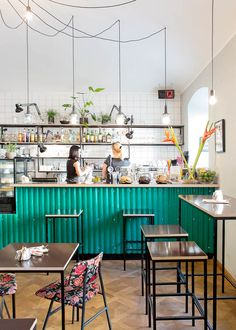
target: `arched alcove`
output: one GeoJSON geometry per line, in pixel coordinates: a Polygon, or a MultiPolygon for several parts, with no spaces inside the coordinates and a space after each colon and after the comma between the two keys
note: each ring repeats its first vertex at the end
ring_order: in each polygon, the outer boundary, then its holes
{"type": "MultiPolygon", "coordinates": [[[[209,117],[208,114],[208,87],[202,87],[195,92],[192,97],[188,104],[188,140],[189,160],[189,164],[192,165],[195,159],[199,145],[201,136],[202,136],[204,129],[209,117]]],[[[208,143],[207,142],[198,162],[198,167],[208,167],[209,163],[208,143]]]]}

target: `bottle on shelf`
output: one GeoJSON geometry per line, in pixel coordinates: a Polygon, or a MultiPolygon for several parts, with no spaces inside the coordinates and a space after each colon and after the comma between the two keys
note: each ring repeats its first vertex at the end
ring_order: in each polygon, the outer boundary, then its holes
{"type": "Polygon", "coordinates": [[[26,130],[24,127],[22,135],[22,142],[26,142],[26,133],[27,135],[26,130]]]}
{"type": "Polygon", "coordinates": [[[98,143],[98,134],[97,130],[95,130],[94,137],[94,143],[98,143]]]}
{"type": "Polygon", "coordinates": [[[90,135],[89,130],[87,130],[86,137],[86,142],[89,143],[90,141],[90,135]]]}
{"type": "Polygon", "coordinates": [[[86,143],[86,132],[84,130],[82,137],[82,143],[86,143]]]}
{"type": "Polygon", "coordinates": [[[106,143],[106,131],[107,130],[103,129],[102,142],[102,143],[106,143]]]}
{"type": "Polygon", "coordinates": [[[31,129],[30,136],[30,142],[33,143],[35,142],[35,134],[33,129],[31,129]]]}
{"type": "Polygon", "coordinates": [[[109,131],[106,136],[106,143],[111,143],[112,139],[112,137],[109,131]]]}
{"type": "Polygon", "coordinates": [[[80,143],[80,131],[78,131],[76,135],[77,144],[78,143],[80,143]]]}
{"type": "Polygon", "coordinates": [[[102,132],[100,127],[99,129],[98,138],[98,142],[101,143],[102,143],[103,139],[103,137],[102,132]]]}
{"type": "Polygon", "coordinates": [[[28,129],[26,133],[26,142],[30,142],[30,129],[28,129]]]}
{"type": "Polygon", "coordinates": [[[109,156],[108,163],[107,174],[107,178],[106,182],[109,184],[112,184],[113,182],[113,178],[112,174],[113,170],[112,163],[112,158],[110,154],[109,156]]]}
{"type": "Polygon", "coordinates": [[[21,131],[22,130],[19,130],[17,139],[19,143],[20,142],[23,142],[23,135],[21,131]]]}
{"type": "Polygon", "coordinates": [[[93,143],[94,143],[94,132],[95,131],[91,130],[90,138],[90,142],[93,143]]]}

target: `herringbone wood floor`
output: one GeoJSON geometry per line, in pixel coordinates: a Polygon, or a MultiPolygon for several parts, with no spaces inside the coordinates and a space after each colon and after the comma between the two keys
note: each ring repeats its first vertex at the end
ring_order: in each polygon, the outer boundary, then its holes
{"type": "MultiPolygon", "coordinates": [[[[140,261],[127,261],[127,272],[122,271],[123,267],[122,261],[103,261],[103,274],[108,304],[110,309],[113,330],[121,330],[148,329],[147,322],[147,316],[144,315],[144,299],[141,295],[140,290],[140,261]]],[[[37,329],[41,329],[43,321],[48,307],[49,301],[35,296],[34,292],[41,287],[58,278],[55,274],[49,276],[43,274],[17,274],[18,289],[16,297],[17,311],[17,317],[21,318],[28,317],[36,317],[38,321],[37,329]]],[[[218,330],[231,330],[236,329],[236,300],[219,301],[218,306],[219,315],[218,320],[218,330]]],[[[158,312],[171,315],[184,313],[184,298],[172,298],[159,298],[158,305],[158,312]]],[[[202,321],[198,321],[195,328],[192,328],[190,321],[166,321],[157,323],[158,329],[165,330],[185,330],[194,329],[198,330],[203,329],[202,321]]],[[[89,317],[103,305],[101,296],[99,295],[87,304],[86,317],[89,317]]],[[[91,330],[104,330],[108,329],[105,316],[105,313],[85,328],[91,330]]],[[[54,330],[60,329],[60,311],[50,318],[47,329],[54,330]]],[[[76,321],[74,325],[71,324],[71,307],[66,307],[66,329],[80,329],[80,325],[76,321]]],[[[175,274],[172,270],[159,272],[160,280],[175,279],[175,274]]],[[[196,281],[197,284],[196,289],[201,295],[202,289],[202,278],[198,277],[196,281]]],[[[226,290],[227,294],[236,294],[236,290],[226,284],[226,290]]],[[[173,292],[174,287],[160,287],[160,290],[167,292],[173,292]]],[[[209,317],[211,321],[211,303],[209,303],[209,317]]],[[[211,290],[211,280],[209,277],[209,286],[211,290]]],[[[201,271],[200,264],[196,270],[201,271]]],[[[211,261],[209,261],[209,269],[211,269],[211,261]]],[[[68,269],[72,268],[69,265],[68,269]]]]}

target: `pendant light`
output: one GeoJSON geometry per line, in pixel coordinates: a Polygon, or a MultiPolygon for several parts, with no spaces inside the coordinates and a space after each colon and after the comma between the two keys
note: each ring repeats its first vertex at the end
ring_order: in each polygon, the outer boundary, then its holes
{"type": "Polygon", "coordinates": [[[72,111],[70,115],[70,123],[76,125],[78,122],[78,116],[75,110],[75,46],[74,29],[74,16],[72,16],[72,101],[73,99],[72,106],[72,111]]]}
{"type": "Polygon", "coordinates": [[[166,38],[166,26],[164,29],[164,65],[165,87],[165,98],[164,111],[162,115],[162,121],[163,125],[169,125],[170,123],[170,114],[168,112],[167,107],[166,96],[166,92],[167,74],[167,68],[166,70],[167,64],[166,66],[167,60],[167,55],[166,38]]]}
{"type": "Polygon", "coordinates": [[[214,51],[214,0],[212,0],[212,4],[211,19],[211,88],[209,98],[209,104],[212,105],[216,104],[217,100],[215,95],[214,84],[214,53],[213,55],[214,51]]]}
{"type": "Polygon", "coordinates": [[[115,109],[118,113],[117,113],[115,121],[117,125],[126,125],[130,122],[133,123],[133,116],[129,117],[124,114],[121,109],[121,86],[121,37],[120,24],[120,20],[118,20],[118,29],[119,33],[118,46],[118,63],[119,61],[118,68],[118,75],[119,93],[119,106],[113,105],[110,113],[109,115],[110,117],[115,109]]]}
{"type": "Polygon", "coordinates": [[[24,18],[27,23],[31,20],[32,20],[33,16],[33,14],[31,10],[31,8],[29,4],[29,0],[28,1],[28,3],[26,7],[26,12],[24,16],[24,18]]]}

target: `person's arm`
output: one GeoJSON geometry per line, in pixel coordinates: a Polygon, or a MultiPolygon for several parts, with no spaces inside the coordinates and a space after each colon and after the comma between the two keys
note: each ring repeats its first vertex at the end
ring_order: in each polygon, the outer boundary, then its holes
{"type": "Polygon", "coordinates": [[[105,179],[106,179],[107,175],[107,164],[105,163],[103,163],[102,168],[102,178],[105,179]]]}
{"type": "Polygon", "coordinates": [[[72,165],[76,168],[75,169],[77,176],[82,176],[88,174],[88,173],[91,169],[89,166],[83,170],[81,168],[78,161],[77,161],[72,165]]]}

